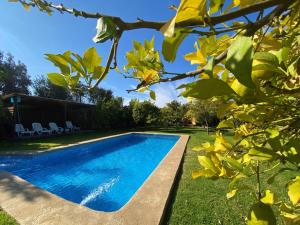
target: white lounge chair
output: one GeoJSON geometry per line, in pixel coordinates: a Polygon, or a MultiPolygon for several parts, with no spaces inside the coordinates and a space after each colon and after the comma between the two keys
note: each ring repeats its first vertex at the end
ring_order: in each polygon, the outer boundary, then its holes
{"type": "Polygon", "coordinates": [[[18,137],[25,135],[27,135],[32,136],[34,133],[34,131],[31,131],[28,129],[27,128],[25,129],[22,124],[15,124],[15,131],[18,137]]]}
{"type": "Polygon", "coordinates": [[[79,131],[80,129],[80,127],[74,126],[71,121],[66,121],[66,128],[71,130],[72,131],[79,131]]]}
{"type": "Polygon", "coordinates": [[[59,134],[63,133],[64,129],[62,127],[58,127],[56,123],[52,122],[50,122],[49,125],[50,131],[52,131],[52,133],[56,133],[59,134]]]}
{"type": "Polygon", "coordinates": [[[39,135],[44,134],[51,134],[52,132],[52,131],[42,127],[40,123],[35,123],[37,122],[33,123],[32,124],[33,131],[39,135]]]}

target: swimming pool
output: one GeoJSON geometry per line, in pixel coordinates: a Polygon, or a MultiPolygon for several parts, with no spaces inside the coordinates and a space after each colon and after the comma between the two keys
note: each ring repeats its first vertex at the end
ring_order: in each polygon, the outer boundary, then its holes
{"type": "Polygon", "coordinates": [[[98,211],[113,212],[123,207],[131,198],[175,144],[178,140],[180,136],[171,135],[137,134],[128,134],[80,145],[41,154],[29,156],[0,156],[0,169],[8,171],[39,187],[70,201],[77,203],[98,211]]]}

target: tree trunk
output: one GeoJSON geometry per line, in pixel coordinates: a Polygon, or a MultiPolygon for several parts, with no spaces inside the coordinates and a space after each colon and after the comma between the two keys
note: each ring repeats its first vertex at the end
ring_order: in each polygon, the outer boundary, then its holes
{"type": "Polygon", "coordinates": [[[205,117],[206,128],[207,134],[208,136],[209,134],[209,128],[207,118],[205,117]]]}

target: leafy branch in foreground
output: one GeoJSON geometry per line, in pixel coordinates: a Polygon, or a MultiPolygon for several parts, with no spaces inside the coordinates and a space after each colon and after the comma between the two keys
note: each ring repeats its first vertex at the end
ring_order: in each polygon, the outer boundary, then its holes
{"type": "MultiPolygon", "coordinates": [[[[210,99],[216,96],[223,104],[219,106],[218,116],[221,120],[214,143],[204,143],[193,150],[199,151],[198,160],[201,168],[193,172],[193,178],[226,179],[230,181],[227,198],[234,198],[241,190],[255,195],[247,213],[247,225],[277,224],[279,215],[285,224],[300,224],[300,175],[294,177],[281,188],[286,190],[286,198],[280,197],[272,188],[273,182],[284,173],[292,172],[299,174],[300,166],[300,49],[300,0],[229,1],[224,8],[225,0],[181,0],[174,16],[168,22],[156,22],[140,20],[133,22],[125,22],[121,18],[97,13],[90,13],[68,8],[60,4],[56,5],[44,0],[12,0],[22,3],[25,8],[36,6],[42,11],[49,13],[56,11],[82,17],[97,19],[97,34],[94,39],[98,44],[112,39],[112,45],[106,65],[101,67],[101,59],[94,48],[88,49],[83,56],[67,51],[63,54],[45,56],[59,68],[60,73],[49,73],[49,79],[54,83],[71,89],[76,88],[79,82],[84,82],[86,87],[92,88],[98,85],[107,75],[112,67],[119,71],[116,60],[116,54],[121,34],[129,30],[147,28],[161,31],[165,37],[161,52],[154,49],[154,39],[141,43],[133,41],[133,50],[126,54],[127,63],[124,67],[125,76],[138,80],[139,84],[135,90],[144,91],[148,89],[154,84],[192,78],[179,88],[184,89],[181,95],[188,98],[200,99],[210,99]],[[174,63],[178,48],[188,35],[199,35],[194,51],[183,57],[192,64],[197,66],[196,70],[183,73],[167,72],[162,59],[174,63]],[[234,133],[233,143],[226,140],[222,134],[224,129],[230,129],[234,133]],[[253,179],[257,182],[254,188],[250,183],[253,179]]],[[[151,90],[150,95],[155,100],[155,93],[151,90]]]]}

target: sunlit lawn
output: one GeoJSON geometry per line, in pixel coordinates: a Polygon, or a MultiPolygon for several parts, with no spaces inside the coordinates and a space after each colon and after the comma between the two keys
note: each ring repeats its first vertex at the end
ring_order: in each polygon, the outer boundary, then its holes
{"type": "MultiPolygon", "coordinates": [[[[176,225],[240,225],[244,223],[244,218],[250,204],[255,201],[254,194],[250,194],[245,191],[241,191],[237,196],[230,200],[226,200],[227,187],[228,181],[224,180],[215,180],[201,179],[193,180],[191,176],[193,169],[199,168],[197,157],[198,153],[191,150],[193,146],[201,144],[202,142],[214,140],[214,135],[207,135],[205,131],[193,128],[170,128],[168,129],[147,129],[147,131],[164,132],[180,134],[187,134],[191,136],[188,145],[183,164],[182,169],[179,175],[179,181],[176,185],[172,194],[169,208],[167,211],[166,218],[163,224],[176,225]]],[[[70,136],[56,137],[31,141],[29,140],[14,142],[0,142],[0,150],[22,150],[43,149],[99,137],[119,133],[123,131],[115,131],[113,132],[101,132],[95,133],[75,134],[70,136]]],[[[272,190],[280,192],[282,196],[285,196],[284,185],[293,174],[290,174],[276,179],[272,190]]],[[[10,220],[7,215],[0,211],[0,224],[14,224],[13,220],[10,220]]],[[[254,185],[254,182],[250,182],[250,185],[254,185]]],[[[280,220],[277,224],[282,224],[280,220]]]]}

